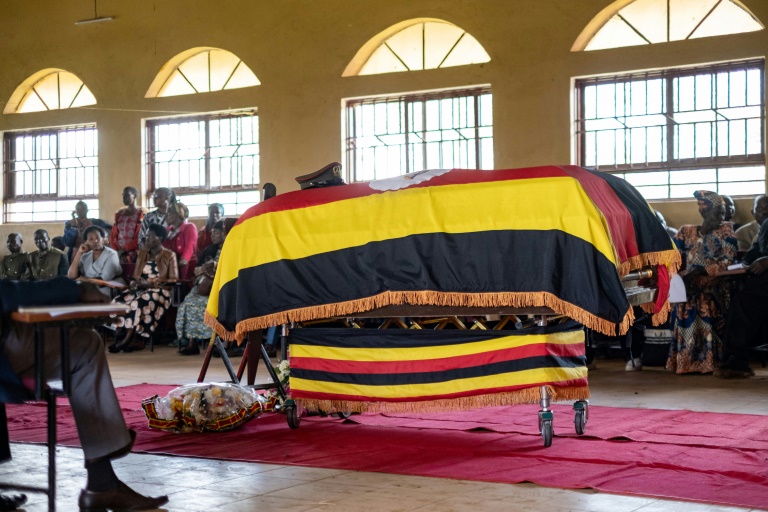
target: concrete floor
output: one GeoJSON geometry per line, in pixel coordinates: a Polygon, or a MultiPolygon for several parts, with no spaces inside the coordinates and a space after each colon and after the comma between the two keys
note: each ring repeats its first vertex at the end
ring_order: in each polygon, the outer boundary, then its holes
{"type": "MultiPolygon", "coordinates": [[[[171,502],[162,510],[175,511],[356,511],[429,511],[440,512],[515,511],[548,512],[584,511],[589,512],[711,512],[744,511],[749,509],[607,494],[588,490],[565,490],[541,487],[533,484],[499,484],[349,471],[135,454],[115,461],[116,473],[139,492],[151,494],[168,494],[171,502]]],[[[768,370],[755,365],[758,374],[750,380],[728,381],[700,375],[677,376],[658,368],[647,368],[639,372],[625,372],[622,360],[598,360],[598,370],[590,371],[591,403],[606,406],[675,409],[768,415],[768,370]]],[[[180,356],[170,347],[156,347],[155,352],[144,351],[130,354],[108,354],[115,386],[141,383],[182,384],[196,381],[203,356],[180,356]]],[[[58,451],[58,509],[64,511],[77,510],[77,497],[85,482],[81,450],[61,447],[58,451]]],[[[43,485],[46,480],[45,465],[39,466],[46,450],[41,446],[13,444],[14,461],[0,466],[0,481],[43,485]]],[[[213,358],[207,380],[227,380],[227,375],[221,360],[213,358]]],[[[28,511],[46,511],[46,496],[39,494],[29,494],[28,511]]],[[[258,381],[267,381],[266,372],[261,364],[258,381]]],[[[232,362],[237,369],[239,358],[232,362]]]]}

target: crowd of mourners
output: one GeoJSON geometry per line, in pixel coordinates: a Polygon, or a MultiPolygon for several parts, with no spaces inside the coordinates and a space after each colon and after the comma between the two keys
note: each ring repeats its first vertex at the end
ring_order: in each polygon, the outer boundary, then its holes
{"type": "MultiPolygon", "coordinates": [[[[122,195],[124,207],[116,212],[111,226],[104,220],[89,218],[87,204],[78,201],[71,220],[66,222],[62,236],[51,238],[45,229],[34,232],[36,251],[24,253],[22,236],[12,232],[7,239],[8,254],[0,262],[0,279],[41,280],[61,276],[94,282],[116,302],[128,304],[130,312],[113,320],[113,325],[119,332],[118,340],[107,348],[112,353],[142,350],[176,298],[175,339],[172,343],[185,355],[199,354],[199,344],[209,340],[213,332],[204,322],[205,308],[223,243],[233,219],[224,220],[224,205],[214,203],[209,206],[206,224],[200,231],[189,220],[189,210],[169,188],[158,188],[152,196],[155,209],[148,212],[136,205],[138,190],[127,186],[122,195]]],[[[751,347],[763,343],[762,315],[768,295],[768,195],[755,197],[752,213],[754,220],[746,225],[734,224],[735,207],[732,198],[702,189],[694,193],[702,220],[699,225],[686,225],[676,229],[668,226],[660,211],[657,215],[684,258],[680,273],[686,289],[687,301],[673,305],[669,328],[674,335],[666,365],[667,369],[679,373],[710,373],[723,378],[749,377],[754,374],[748,363],[751,347]],[[721,274],[739,261],[746,270],[746,278],[735,279],[721,274]]],[[[632,369],[640,368],[639,360],[632,360],[632,369]]]]}
{"type": "Polygon", "coordinates": [[[35,251],[25,253],[21,234],[9,233],[6,244],[9,254],[0,259],[0,279],[36,281],[62,276],[95,283],[101,292],[112,297],[113,302],[126,304],[131,308],[127,314],[113,319],[112,326],[118,334],[115,342],[107,348],[112,353],[142,350],[170,309],[175,295],[177,306],[175,325],[176,339],[171,343],[184,355],[199,354],[199,344],[209,340],[213,332],[204,322],[205,309],[226,231],[234,225],[234,219],[224,219],[224,206],[217,203],[209,205],[207,223],[200,230],[189,220],[189,210],[169,188],[157,188],[152,197],[155,209],[149,212],[136,205],[138,189],[128,186],[122,192],[123,207],[115,213],[113,224],[89,217],[86,202],[78,202],[70,220],[65,223],[63,235],[52,238],[46,229],[34,231],[35,251]]]}
{"type": "Polygon", "coordinates": [[[711,373],[720,378],[746,378],[755,374],[749,365],[750,352],[753,347],[764,344],[762,328],[765,307],[768,299],[768,195],[755,197],[752,211],[753,221],[744,225],[734,224],[735,206],[732,198],[709,191],[699,190],[694,193],[702,220],[699,225],[686,225],[677,230],[667,226],[662,215],[657,212],[659,219],[667,229],[684,260],[680,273],[686,289],[686,302],[673,304],[669,327],[674,337],[666,364],[666,368],[679,374],[690,373],[711,373]],[[727,274],[729,267],[733,270],[743,268],[743,274],[727,274]]]}

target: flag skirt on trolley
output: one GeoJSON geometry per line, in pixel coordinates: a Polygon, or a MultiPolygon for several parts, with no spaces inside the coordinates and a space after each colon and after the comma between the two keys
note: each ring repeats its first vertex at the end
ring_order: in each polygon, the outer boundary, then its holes
{"type": "Polygon", "coordinates": [[[546,386],[553,401],[585,399],[589,397],[583,328],[573,321],[555,327],[539,327],[522,331],[470,331],[448,330],[300,328],[290,332],[291,367],[290,395],[310,411],[334,412],[338,411],[361,412],[458,410],[481,407],[539,402],[542,385],[546,386]]]}

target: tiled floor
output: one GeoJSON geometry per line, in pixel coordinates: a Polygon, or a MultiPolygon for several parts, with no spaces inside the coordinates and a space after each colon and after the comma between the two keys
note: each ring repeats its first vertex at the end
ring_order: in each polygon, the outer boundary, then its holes
{"type": "MultiPolygon", "coordinates": [[[[314,468],[132,454],[115,462],[117,474],[138,491],[149,494],[169,494],[170,500],[164,511],[225,511],[229,512],[304,511],[411,511],[448,512],[452,511],[609,512],[707,512],[744,511],[748,509],[600,493],[589,490],[568,491],[529,484],[510,485],[314,468]]],[[[758,368],[756,377],[745,381],[724,381],[708,376],[674,376],[660,369],[647,368],[640,372],[625,372],[623,362],[616,360],[599,360],[599,370],[590,371],[591,403],[622,407],[642,407],[759,414],[768,416],[768,369],[758,368]]],[[[202,360],[201,356],[182,357],[168,347],[159,347],[152,354],[147,350],[138,353],[109,355],[113,378],[117,386],[146,382],[176,384],[196,381],[202,360]]],[[[14,444],[14,462],[0,465],[0,481],[41,485],[45,483],[44,447],[14,444]]],[[[77,496],[85,481],[81,450],[62,448],[58,450],[58,511],[77,510],[77,496]]],[[[207,380],[226,380],[227,375],[220,360],[213,359],[207,380]]],[[[28,511],[46,511],[46,496],[29,493],[28,511]]],[[[258,379],[266,381],[266,373],[261,366],[258,379]]]]}

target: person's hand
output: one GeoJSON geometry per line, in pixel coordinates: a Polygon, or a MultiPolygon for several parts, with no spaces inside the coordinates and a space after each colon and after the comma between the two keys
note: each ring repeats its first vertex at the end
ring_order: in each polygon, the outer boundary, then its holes
{"type": "Polygon", "coordinates": [[[102,293],[95,284],[88,282],[80,282],[80,292],[79,301],[85,303],[110,303],[111,301],[110,297],[102,293]]]}
{"type": "Polygon", "coordinates": [[[74,221],[77,217],[77,215],[76,211],[72,211],[71,213],[71,217],[74,221]]]}
{"type": "Polygon", "coordinates": [[[181,258],[180,260],[179,258],[178,265],[179,267],[186,266],[188,263],[189,262],[185,259],[181,258]]]}
{"type": "Polygon", "coordinates": [[[91,250],[90,246],[86,243],[84,243],[80,245],[79,250],[80,253],[83,254],[90,251],[91,250]]]}
{"type": "Polygon", "coordinates": [[[768,270],[768,257],[762,257],[753,262],[747,269],[747,272],[752,274],[759,275],[768,270]]]}

